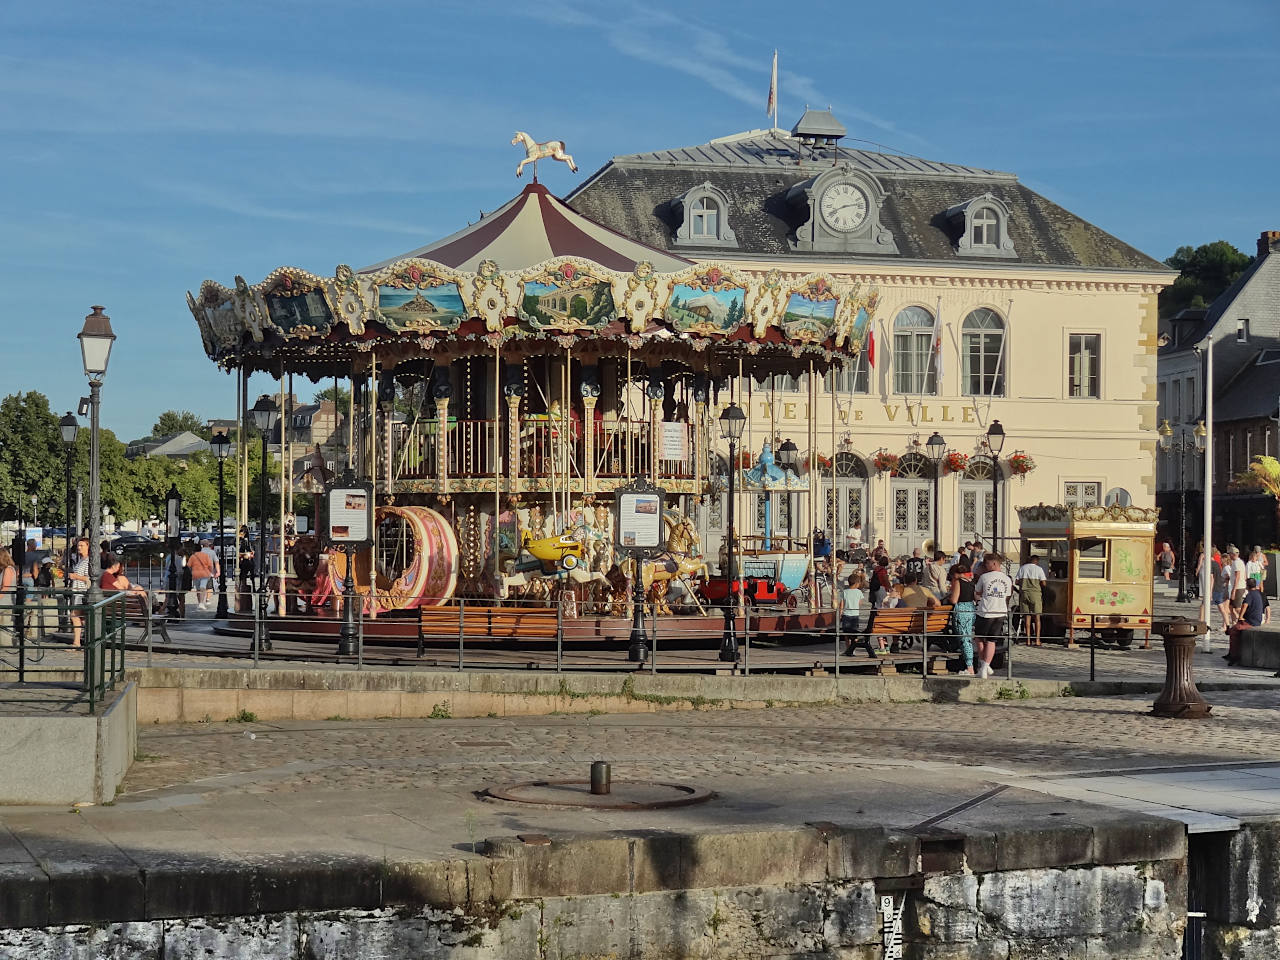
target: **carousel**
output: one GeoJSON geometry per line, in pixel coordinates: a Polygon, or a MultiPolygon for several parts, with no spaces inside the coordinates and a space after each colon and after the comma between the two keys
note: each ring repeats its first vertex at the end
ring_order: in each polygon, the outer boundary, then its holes
{"type": "MultiPolygon", "coordinates": [[[[371,544],[353,553],[352,578],[370,627],[424,609],[464,605],[469,610],[536,611],[556,605],[583,638],[626,636],[636,566],[615,543],[614,491],[641,479],[662,490],[666,551],[643,562],[638,574],[655,615],[689,617],[691,630],[718,637],[709,584],[726,571],[704,555],[691,510],[725,494],[800,488],[821,465],[812,423],[785,477],[774,463],[779,436],[731,458],[719,417],[730,404],[743,403],[749,383],[808,374],[808,384],[857,355],[876,308],[876,289],[831,275],[745,270],[728,262],[690,262],[628,239],[576,213],[537,182],[492,213],[443,240],[359,269],[341,264],[329,275],[283,265],[255,284],[206,281],[188,301],[210,360],[237,378],[238,419],[247,436],[250,374],[275,378],[282,408],[296,380],[348,388],[338,463],[316,449],[306,479],[318,487],[361,482],[374,496],[371,544]]],[[[347,563],[323,534],[277,539],[271,551],[274,620],[335,622],[347,563]]],[[[815,573],[814,536],[741,546],[759,563],[776,556],[778,576],[793,588],[815,573]]],[[[246,445],[240,444],[239,522],[259,512],[249,502],[246,445]]],[[[280,490],[279,529],[285,529],[296,478],[280,490]]],[[[810,496],[810,515],[798,528],[814,532],[822,523],[810,496]]],[[[514,616],[514,634],[537,617],[514,616]]],[[[298,635],[323,634],[298,622],[298,635]]],[[[325,531],[323,515],[308,529],[325,531]]]]}

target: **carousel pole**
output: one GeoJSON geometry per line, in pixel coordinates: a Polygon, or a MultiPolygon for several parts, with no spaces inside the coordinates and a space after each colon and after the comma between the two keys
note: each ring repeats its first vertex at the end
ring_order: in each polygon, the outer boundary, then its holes
{"type": "MultiPolygon", "coordinates": [[[[242,515],[238,518],[241,525],[246,528],[246,537],[248,537],[247,529],[251,507],[249,499],[249,455],[248,446],[250,417],[248,399],[248,384],[249,376],[247,368],[242,368],[239,387],[240,399],[240,417],[238,453],[238,495],[241,505],[242,515]]],[[[251,537],[245,545],[252,551],[252,542],[251,537]]],[[[248,585],[248,581],[241,577],[242,582],[248,585]]],[[[255,603],[250,596],[250,604],[255,603]]]]}
{"type": "Polygon", "coordinates": [[[279,540],[279,589],[277,605],[277,613],[282,617],[287,615],[287,591],[285,583],[286,570],[285,565],[285,520],[287,488],[292,482],[292,463],[288,457],[287,438],[291,408],[291,398],[286,398],[286,381],[283,374],[280,380],[280,443],[281,465],[280,507],[278,532],[279,540]]]}
{"type": "MultiPolygon", "coordinates": [[[[807,417],[808,469],[807,473],[808,487],[806,498],[808,518],[809,565],[814,571],[815,595],[821,607],[821,598],[817,590],[816,565],[816,549],[814,532],[817,528],[816,517],[816,501],[814,490],[815,465],[817,432],[815,423],[816,405],[816,384],[814,378],[814,366],[811,358],[809,364],[807,417]]],[[[832,582],[834,592],[834,576],[832,582]]]]}

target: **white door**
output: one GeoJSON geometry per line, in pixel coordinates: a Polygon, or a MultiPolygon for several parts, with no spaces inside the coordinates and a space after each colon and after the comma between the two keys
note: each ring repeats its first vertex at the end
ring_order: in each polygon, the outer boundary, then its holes
{"type": "Polygon", "coordinates": [[[947,545],[943,548],[958,547],[967,541],[981,540],[985,546],[990,546],[992,537],[992,507],[993,503],[991,483],[982,481],[961,481],[960,492],[959,530],[955,543],[947,545]]]}
{"type": "Polygon", "coordinates": [[[823,500],[825,513],[821,516],[825,530],[831,533],[836,548],[844,550],[848,547],[850,533],[855,526],[862,528],[864,543],[869,535],[865,521],[866,481],[860,478],[846,478],[838,477],[833,480],[828,477],[823,480],[823,500]]]}
{"type": "Polygon", "coordinates": [[[922,547],[924,541],[932,539],[933,531],[932,480],[893,479],[891,489],[891,526],[889,544],[890,553],[894,556],[910,555],[914,549],[922,547]]]}

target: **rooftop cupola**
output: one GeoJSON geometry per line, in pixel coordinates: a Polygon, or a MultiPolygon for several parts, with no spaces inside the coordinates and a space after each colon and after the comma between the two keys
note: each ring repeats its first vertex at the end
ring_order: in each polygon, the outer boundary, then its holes
{"type": "Polygon", "coordinates": [[[816,150],[824,148],[834,148],[840,139],[846,136],[847,130],[832,114],[830,108],[823,110],[817,110],[806,107],[804,114],[791,130],[792,136],[796,138],[804,145],[816,150]]]}

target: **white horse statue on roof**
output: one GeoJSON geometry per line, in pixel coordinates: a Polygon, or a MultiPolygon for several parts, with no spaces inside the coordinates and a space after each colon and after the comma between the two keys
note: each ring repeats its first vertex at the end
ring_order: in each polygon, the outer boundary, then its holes
{"type": "Polygon", "coordinates": [[[536,160],[543,158],[549,158],[564,162],[568,165],[571,171],[576,173],[578,169],[572,157],[565,150],[565,145],[563,141],[553,140],[541,143],[536,142],[526,133],[518,130],[511,141],[511,145],[522,144],[526,151],[526,156],[517,167],[516,176],[520,177],[526,164],[535,163],[535,180],[536,178],[536,160]]]}

